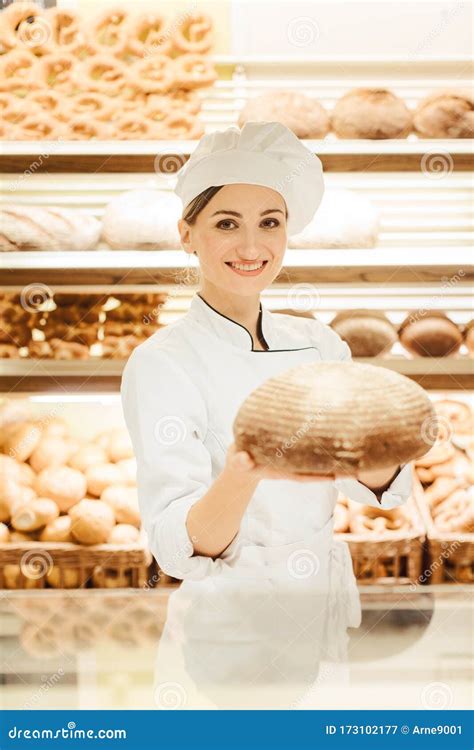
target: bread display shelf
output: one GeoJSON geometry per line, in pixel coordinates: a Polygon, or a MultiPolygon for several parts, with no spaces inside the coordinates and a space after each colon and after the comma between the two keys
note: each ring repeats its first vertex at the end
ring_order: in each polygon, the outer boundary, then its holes
{"type": "MultiPolygon", "coordinates": [[[[0,172],[17,173],[72,172],[76,171],[88,173],[117,172],[153,173],[158,170],[161,163],[165,163],[167,174],[180,168],[197,146],[197,141],[185,140],[142,141],[19,141],[3,142],[0,157],[0,172]]],[[[305,145],[321,158],[325,172],[338,172],[367,171],[375,172],[396,171],[419,171],[422,158],[426,154],[448,154],[455,172],[473,170],[473,158],[469,140],[463,139],[415,140],[403,139],[383,140],[333,140],[329,138],[322,140],[304,140],[305,145]]]]}
{"type": "MultiPolygon", "coordinates": [[[[88,360],[61,360],[25,358],[0,360],[0,392],[25,393],[46,392],[58,394],[77,395],[100,392],[119,392],[124,360],[92,357],[88,360]]],[[[401,356],[381,358],[354,358],[354,362],[361,362],[390,368],[419,382],[425,389],[458,390],[474,387],[474,369],[473,360],[466,357],[452,358],[431,358],[409,359],[401,356]]]]}
{"type": "Polygon", "coordinates": [[[455,532],[451,533],[443,532],[436,528],[422,489],[417,492],[416,499],[427,533],[426,545],[427,549],[427,556],[425,577],[427,583],[434,585],[445,584],[449,585],[463,583],[474,583],[474,532],[455,532]]]}
{"type": "MultiPolygon", "coordinates": [[[[457,286],[474,280],[471,250],[467,247],[437,247],[415,248],[409,247],[374,249],[286,250],[285,264],[276,280],[275,284],[313,283],[317,284],[334,283],[347,285],[361,283],[439,283],[463,270],[463,275],[457,286]]],[[[84,285],[93,286],[146,284],[171,286],[176,284],[184,270],[198,268],[197,258],[186,256],[182,250],[166,250],[154,251],[98,250],[85,252],[8,252],[0,255],[0,285],[11,287],[40,282],[49,285],[84,285]]]]}
{"type": "Polygon", "coordinates": [[[19,566],[17,588],[44,588],[46,584],[46,575],[52,564],[58,569],[59,585],[62,589],[64,582],[64,576],[68,570],[78,571],[80,588],[90,585],[93,571],[98,565],[101,569],[96,575],[104,583],[106,571],[110,571],[120,579],[123,576],[131,587],[144,587],[150,579],[154,563],[150,563],[150,554],[144,545],[120,545],[106,544],[86,546],[72,543],[58,542],[12,542],[0,544],[0,589],[5,589],[4,570],[7,565],[19,566]],[[29,576],[24,573],[24,569],[34,572],[29,576]]]}

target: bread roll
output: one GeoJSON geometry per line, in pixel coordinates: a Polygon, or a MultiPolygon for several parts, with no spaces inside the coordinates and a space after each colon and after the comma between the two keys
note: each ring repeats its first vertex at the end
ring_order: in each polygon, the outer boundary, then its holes
{"type": "Polygon", "coordinates": [[[106,543],[115,524],[115,516],[110,506],[106,503],[99,500],[90,500],[84,499],[72,507],[69,512],[72,520],[72,526],[71,531],[75,540],[86,545],[99,544],[106,543]]]}
{"type": "Polygon", "coordinates": [[[87,483],[87,489],[90,494],[99,497],[106,488],[112,485],[123,483],[123,475],[120,469],[114,463],[105,463],[103,464],[93,464],[86,469],[85,476],[87,483]]]}
{"type": "Polygon", "coordinates": [[[130,544],[139,543],[140,535],[139,529],[132,525],[127,523],[118,523],[112,530],[107,541],[109,544],[130,544]]]}
{"type": "Polygon", "coordinates": [[[133,458],[128,458],[117,461],[116,465],[122,473],[122,483],[126,485],[136,486],[137,472],[137,465],[135,457],[131,457],[133,458]]]}
{"type": "Polygon", "coordinates": [[[36,497],[36,491],[31,487],[20,484],[10,477],[0,477],[0,522],[9,522],[12,514],[17,506],[30,502],[36,497]]]}
{"type": "Polygon", "coordinates": [[[421,101],[415,111],[413,119],[415,130],[419,136],[427,138],[472,138],[474,134],[474,97],[472,91],[468,89],[448,89],[432,93],[421,101]]]}
{"type": "Polygon", "coordinates": [[[119,570],[111,568],[104,568],[101,566],[97,566],[93,569],[92,580],[93,586],[97,588],[127,588],[132,585],[131,574],[131,570],[119,570]]]}
{"type": "Polygon", "coordinates": [[[35,472],[40,473],[43,469],[66,464],[71,452],[71,444],[62,437],[47,436],[43,436],[39,442],[35,450],[30,457],[29,461],[31,466],[35,472]]]}
{"type": "Polygon", "coordinates": [[[182,206],[177,196],[170,192],[140,189],[122,193],[111,200],[105,209],[103,217],[103,238],[113,249],[144,250],[179,249],[181,245],[177,224],[182,212],[182,206]]]}
{"type": "Polygon", "coordinates": [[[249,395],[240,408],[234,421],[233,429],[237,450],[248,451],[257,465],[274,465],[283,471],[353,476],[363,470],[375,470],[410,461],[424,454],[435,441],[437,435],[428,435],[425,426],[428,420],[435,423],[433,406],[425,391],[416,383],[406,377],[386,368],[350,362],[317,362],[296,367],[266,381],[249,395]]]}
{"type": "MultiPolygon", "coordinates": [[[[29,409],[21,402],[17,402],[13,400],[5,400],[0,405],[0,432],[9,425],[16,424],[28,421],[30,417],[29,409]]],[[[1,316],[5,321],[5,310],[4,306],[5,302],[2,302],[0,297],[0,306],[1,316]]],[[[20,308],[20,313],[27,313],[18,305],[20,308]]]]}
{"type": "Polygon", "coordinates": [[[138,528],[141,521],[136,488],[123,485],[114,485],[106,488],[101,495],[101,500],[109,505],[112,509],[118,523],[130,524],[138,528]]]}
{"type": "Polygon", "coordinates": [[[396,330],[388,318],[382,312],[361,309],[357,310],[342,311],[333,318],[330,325],[349,346],[353,357],[376,357],[389,351],[398,339],[396,330]]]}
{"type": "Polygon", "coordinates": [[[5,437],[3,443],[3,451],[21,462],[26,461],[32,454],[38,445],[42,435],[41,427],[36,422],[25,422],[5,428],[5,437]]]}
{"type": "Polygon", "coordinates": [[[0,478],[4,479],[8,478],[17,483],[29,486],[33,486],[35,479],[35,475],[30,466],[4,454],[0,454],[0,478]]]}
{"type": "Polygon", "coordinates": [[[5,523],[1,522],[0,523],[0,543],[7,543],[9,540],[10,536],[10,532],[7,525],[5,523]]]}
{"type": "Polygon", "coordinates": [[[379,230],[379,217],[375,205],[363,195],[350,190],[338,189],[326,189],[319,207],[310,223],[299,233],[288,238],[288,247],[305,249],[330,248],[371,248],[377,245],[379,230]]]}
{"type": "Polygon", "coordinates": [[[54,207],[45,207],[17,204],[3,204],[0,210],[0,220],[2,227],[2,232],[0,238],[0,251],[18,251],[27,250],[46,251],[93,250],[96,246],[100,237],[101,225],[99,221],[91,215],[77,209],[73,209],[54,207]]]}
{"type": "Polygon", "coordinates": [[[102,464],[107,463],[108,458],[105,450],[99,446],[93,443],[91,443],[81,447],[81,448],[70,456],[68,460],[68,465],[77,470],[83,473],[91,466],[98,464],[102,464]]]}
{"type": "Polygon", "coordinates": [[[36,482],[36,490],[38,495],[51,498],[56,502],[61,512],[65,512],[85,496],[87,488],[87,484],[85,476],[80,472],[68,466],[60,466],[44,469],[38,476],[36,482]]]}
{"type": "Polygon", "coordinates": [[[412,126],[412,116],[404,101],[387,89],[379,88],[359,88],[350,91],[337,101],[331,117],[332,127],[335,133],[341,138],[387,139],[392,138],[404,138],[410,133],[412,126]]]}
{"type": "Polygon", "coordinates": [[[469,356],[472,357],[474,356],[474,319],[466,324],[463,331],[463,336],[465,345],[468,351],[469,356]]]}
{"type": "Polygon", "coordinates": [[[25,532],[21,532],[14,529],[10,531],[10,537],[9,541],[12,543],[21,542],[25,542],[38,541],[39,537],[39,531],[25,532]]]}
{"type": "Polygon", "coordinates": [[[3,567],[4,588],[9,589],[33,589],[42,588],[42,583],[41,578],[36,578],[24,576],[19,565],[13,564],[8,564],[3,567]]]}
{"type": "Polygon", "coordinates": [[[14,509],[11,522],[13,527],[18,531],[27,532],[34,531],[46,525],[59,516],[59,509],[57,505],[53,500],[47,498],[39,497],[32,500],[27,504],[18,506],[14,509]]]}
{"type": "Polygon", "coordinates": [[[41,532],[39,539],[40,541],[61,542],[74,542],[71,532],[72,521],[70,515],[63,515],[54,519],[48,523],[41,532]]]}
{"type": "Polygon", "coordinates": [[[415,311],[409,314],[399,327],[399,337],[403,346],[414,355],[438,357],[447,356],[457,353],[462,343],[462,335],[457,325],[442,311],[432,310],[428,311],[415,311]]]}
{"type": "Polygon", "coordinates": [[[117,462],[124,459],[134,458],[133,448],[130,436],[127,430],[116,430],[111,436],[107,448],[108,457],[111,462],[117,462]]]}
{"type": "Polygon", "coordinates": [[[79,570],[72,568],[60,568],[57,566],[52,566],[46,576],[47,581],[50,586],[54,588],[65,588],[63,589],[78,588],[80,585],[80,575],[79,570]]]}
{"type": "Polygon", "coordinates": [[[249,100],[241,111],[238,121],[239,127],[250,121],[273,121],[281,123],[294,132],[297,137],[303,139],[320,139],[325,137],[329,130],[329,116],[325,109],[316,99],[294,91],[279,90],[265,93],[249,100]]]}

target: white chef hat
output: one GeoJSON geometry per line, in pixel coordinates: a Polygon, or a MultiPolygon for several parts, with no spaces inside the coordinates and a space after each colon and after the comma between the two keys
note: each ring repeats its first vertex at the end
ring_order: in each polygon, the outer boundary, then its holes
{"type": "Polygon", "coordinates": [[[321,202],[324,191],[323,171],[320,159],[306,147],[290,129],[278,122],[246,122],[242,129],[232,125],[227,130],[204,135],[188,160],[177,173],[177,181],[174,192],[181,198],[184,210],[196,196],[209,187],[230,184],[245,183],[269,187],[280,193],[286,202],[288,213],[287,229],[289,235],[298,233],[312,220],[321,202]]]}

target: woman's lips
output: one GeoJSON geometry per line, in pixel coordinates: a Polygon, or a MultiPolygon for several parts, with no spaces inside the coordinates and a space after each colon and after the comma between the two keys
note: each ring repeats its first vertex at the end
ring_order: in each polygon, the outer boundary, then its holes
{"type": "MultiPolygon", "coordinates": [[[[262,267],[252,270],[244,270],[240,268],[236,268],[231,265],[232,262],[226,262],[226,265],[235,273],[239,275],[246,276],[254,276],[258,275],[263,272],[268,262],[267,260],[262,262],[262,267]]],[[[252,266],[256,264],[255,263],[249,264],[247,265],[252,266]]],[[[245,265],[247,264],[238,264],[241,265],[245,265]]]]}

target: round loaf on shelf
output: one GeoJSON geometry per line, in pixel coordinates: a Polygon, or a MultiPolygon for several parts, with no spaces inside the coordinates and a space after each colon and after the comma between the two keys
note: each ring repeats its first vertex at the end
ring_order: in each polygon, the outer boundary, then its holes
{"type": "Polygon", "coordinates": [[[317,100],[302,93],[292,91],[281,90],[269,92],[251,99],[246,104],[240,113],[238,121],[239,127],[250,121],[278,121],[293,131],[298,138],[307,139],[317,139],[324,138],[329,131],[329,116],[325,109],[317,100]]]}
{"type": "Polygon", "coordinates": [[[68,466],[57,466],[43,469],[38,475],[36,481],[36,490],[39,496],[51,498],[56,502],[61,512],[66,512],[75,504],[84,498],[87,488],[87,483],[84,474],[68,466]]]}
{"type": "Polygon", "coordinates": [[[462,342],[462,335],[458,327],[444,312],[437,310],[424,310],[422,311],[412,311],[402,323],[399,329],[399,337],[402,344],[409,352],[417,356],[428,357],[442,357],[456,354],[460,349],[462,342]]]}
{"type": "Polygon", "coordinates": [[[177,196],[163,191],[138,189],[122,193],[113,198],[106,206],[103,217],[103,239],[114,249],[149,250],[170,249],[178,249],[181,245],[176,223],[181,216],[181,205],[177,196]]]}
{"type": "Polygon", "coordinates": [[[339,312],[329,324],[349,346],[354,357],[375,357],[389,351],[398,339],[396,330],[386,315],[379,311],[360,309],[339,312]]]}
{"type": "Polygon", "coordinates": [[[425,454],[436,439],[434,409],[425,391],[416,383],[404,376],[385,368],[350,362],[319,362],[299,366],[267,380],[246,398],[235,417],[233,429],[237,450],[248,451],[257,465],[271,465],[283,471],[353,476],[358,471],[383,468],[407,462],[425,454]]]}
{"type": "Polygon", "coordinates": [[[410,133],[412,126],[412,116],[404,101],[387,89],[381,88],[358,88],[350,91],[337,101],[331,116],[332,128],[339,138],[366,139],[377,139],[404,138],[410,133]]]}
{"type": "Polygon", "coordinates": [[[470,89],[447,89],[434,92],[420,102],[414,113],[413,120],[415,130],[419,136],[430,138],[472,138],[474,134],[474,95],[470,89]]]}
{"type": "Polygon", "coordinates": [[[465,345],[468,351],[469,356],[472,357],[474,356],[474,318],[465,325],[463,332],[463,336],[465,345]]]}

